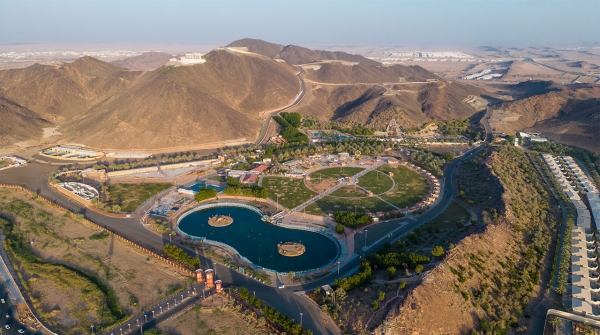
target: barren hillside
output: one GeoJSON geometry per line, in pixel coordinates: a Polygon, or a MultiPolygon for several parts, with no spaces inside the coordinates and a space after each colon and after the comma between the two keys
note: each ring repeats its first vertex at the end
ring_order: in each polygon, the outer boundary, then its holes
{"type": "Polygon", "coordinates": [[[306,68],[306,78],[315,82],[334,83],[396,83],[405,81],[412,82],[420,82],[429,79],[441,79],[430,72],[419,66],[405,66],[401,65],[387,66],[375,66],[360,64],[352,65],[348,65],[337,62],[333,63],[322,63],[318,65],[318,71],[311,68],[306,68]]]}
{"type": "Polygon", "coordinates": [[[507,113],[505,117],[491,117],[498,120],[492,126],[497,130],[511,133],[524,130],[538,131],[556,141],[581,147],[598,152],[598,143],[600,143],[600,135],[598,131],[600,127],[600,109],[597,104],[600,99],[600,88],[596,85],[581,85],[569,87],[553,85],[546,89],[541,90],[542,94],[533,95],[526,98],[503,103],[499,105],[495,109],[507,113]]]}
{"type": "Polygon", "coordinates": [[[138,56],[126,58],[124,59],[113,61],[109,63],[118,67],[130,70],[143,71],[151,71],[163,66],[170,60],[173,56],[169,54],[161,52],[147,52],[138,56]]]}
{"type": "Polygon", "coordinates": [[[6,145],[21,141],[41,138],[42,134],[42,128],[51,126],[51,123],[44,119],[34,112],[11,101],[5,98],[0,96],[0,120],[3,120],[0,123],[0,145],[6,145]]]}
{"type": "Polygon", "coordinates": [[[222,50],[215,50],[205,56],[207,63],[191,66],[165,67],[149,72],[128,71],[86,56],[62,67],[35,65],[25,69],[0,71],[0,84],[7,98],[26,107],[59,125],[66,140],[99,148],[126,149],[149,149],[196,145],[204,143],[244,138],[248,141],[253,141],[260,128],[260,113],[283,106],[291,102],[301,89],[293,67],[264,57],[258,57],[222,50]]]}
{"type": "Polygon", "coordinates": [[[480,88],[453,82],[435,82],[424,84],[410,84],[388,85],[384,86],[380,85],[331,85],[311,84],[307,85],[308,92],[303,101],[295,110],[306,115],[313,115],[323,120],[331,119],[342,122],[355,122],[379,129],[384,128],[391,119],[395,118],[402,127],[407,128],[418,127],[431,120],[444,120],[460,118],[468,118],[474,115],[478,110],[467,103],[463,101],[471,95],[479,96],[491,94],[480,88]]]}
{"type": "Polygon", "coordinates": [[[279,44],[270,43],[262,40],[256,39],[246,38],[232,42],[227,46],[231,47],[247,47],[248,51],[264,55],[273,58],[282,59],[291,64],[304,64],[322,60],[339,60],[351,62],[357,62],[374,66],[382,65],[377,62],[358,55],[349,54],[344,52],[337,52],[318,50],[313,50],[299,46],[291,45],[284,46],[279,44]]]}

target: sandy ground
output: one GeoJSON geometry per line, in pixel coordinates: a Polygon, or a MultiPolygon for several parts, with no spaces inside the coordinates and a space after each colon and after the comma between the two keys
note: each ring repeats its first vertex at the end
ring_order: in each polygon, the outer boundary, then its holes
{"type": "Polygon", "coordinates": [[[337,181],[332,179],[328,179],[320,180],[314,179],[316,180],[312,180],[308,181],[307,186],[314,191],[318,193],[321,193],[331,188],[337,184],[337,181]]]}
{"type": "Polygon", "coordinates": [[[269,334],[266,328],[258,326],[261,323],[249,315],[241,314],[228,299],[219,294],[216,294],[203,301],[201,305],[197,306],[182,314],[161,324],[159,329],[172,334],[191,335],[200,334],[239,335],[258,335],[269,334]]]}
{"type": "MultiPolygon", "coordinates": [[[[116,294],[123,309],[132,313],[141,311],[141,308],[163,299],[169,289],[178,286],[184,287],[187,285],[185,277],[176,273],[174,269],[143,254],[120,241],[109,237],[98,240],[89,239],[93,235],[101,232],[39,201],[32,200],[24,192],[1,189],[0,194],[0,202],[6,202],[12,199],[19,199],[33,205],[37,209],[50,213],[54,219],[44,221],[40,224],[20,222],[20,228],[31,238],[33,250],[45,260],[67,264],[97,274],[110,285],[116,294]]],[[[39,297],[42,306],[53,314],[56,322],[65,325],[86,325],[96,317],[84,308],[87,297],[75,288],[65,288],[46,278],[38,278],[32,282],[33,296],[39,297]]]]}

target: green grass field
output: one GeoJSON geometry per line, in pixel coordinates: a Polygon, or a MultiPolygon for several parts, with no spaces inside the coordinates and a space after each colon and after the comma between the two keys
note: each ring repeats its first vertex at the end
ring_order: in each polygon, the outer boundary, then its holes
{"type": "Polygon", "coordinates": [[[0,168],[8,166],[10,163],[10,161],[8,160],[0,160],[0,168]]]}
{"type": "Polygon", "coordinates": [[[388,191],[392,188],[394,184],[391,178],[386,174],[376,170],[367,173],[361,177],[359,179],[358,185],[372,192],[377,195],[381,194],[388,191]]]}
{"type": "Polygon", "coordinates": [[[280,205],[291,209],[301,204],[307,200],[317,195],[318,194],[305,186],[303,179],[288,178],[280,177],[265,177],[261,185],[266,188],[270,198],[274,201],[278,201],[280,205]]]}
{"type": "Polygon", "coordinates": [[[396,209],[386,203],[376,198],[368,197],[370,198],[339,198],[327,196],[310,205],[306,209],[307,213],[318,215],[322,215],[327,211],[354,211],[356,205],[356,212],[366,212],[389,211],[396,209]]]}
{"type": "Polygon", "coordinates": [[[448,208],[434,219],[428,222],[422,226],[422,229],[427,229],[430,227],[434,229],[448,229],[446,228],[454,229],[457,227],[455,222],[461,220],[467,223],[464,224],[471,224],[467,222],[470,216],[469,212],[461,206],[455,202],[452,202],[448,208]]]}
{"type": "Polygon", "coordinates": [[[362,190],[353,186],[345,186],[331,193],[330,196],[337,197],[353,197],[360,198],[367,197],[367,194],[362,190]]]}
{"type": "Polygon", "coordinates": [[[429,186],[429,185],[426,179],[418,173],[404,166],[393,167],[388,165],[384,165],[377,169],[384,172],[393,172],[393,178],[396,184],[393,190],[381,196],[381,198],[401,208],[405,207],[409,207],[419,202],[426,196],[429,186]]]}
{"type": "Polygon", "coordinates": [[[365,168],[355,167],[334,167],[330,168],[327,168],[320,170],[314,172],[310,174],[310,177],[314,179],[338,179],[344,177],[349,177],[353,176],[363,170],[365,168]]]}
{"type": "Polygon", "coordinates": [[[120,205],[123,212],[132,212],[144,202],[152,196],[172,186],[171,184],[159,183],[155,184],[113,184],[109,186],[107,191],[108,195],[108,199],[105,203],[112,206],[116,204],[120,205]]]}

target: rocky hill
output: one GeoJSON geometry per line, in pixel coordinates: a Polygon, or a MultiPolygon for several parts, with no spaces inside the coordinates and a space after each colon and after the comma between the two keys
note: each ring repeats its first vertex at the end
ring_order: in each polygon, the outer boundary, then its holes
{"type": "Polygon", "coordinates": [[[335,51],[313,50],[299,46],[291,45],[286,46],[278,44],[272,43],[257,39],[244,38],[230,43],[227,47],[246,47],[248,51],[264,55],[272,58],[285,60],[288,64],[305,64],[323,60],[338,60],[350,62],[357,62],[363,64],[375,66],[381,65],[380,63],[366,58],[362,56],[350,54],[343,52],[335,51]]]}
{"type": "Polygon", "coordinates": [[[151,71],[163,66],[170,60],[173,56],[169,54],[161,52],[147,52],[140,55],[110,62],[110,64],[114,65],[118,67],[130,70],[143,71],[151,71]]]}
{"type": "Polygon", "coordinates": [[[459,172],[459,185],[469,199],[483,202],[487,208],[483,210],[473,207],[484,223],[483,232],[466,237],[447,254],[444,261],[436,266],[408,295],[400,304],[399,308],[391,310],[384,323],[374,330],[376,334],[478,334],[519,333],[531,327],[533,319],[527,315],[543,315],[544,311],[536,310],[546,291],[553,255],[551,233],[561,221],[552,198],[533,166],[522,150],[512,147],[487,149],[480,155],[474,157],[473,162],[464,165],[459,172]],[[460,175],[472,180],[465,184],[460,183],[460,175]],[[485,191],[490,189],[497,190],[488,197],[485,191]]]}
{"type": "Polygon", "coordinates": [[[207,63],[191,66],[165,67],[149,72],[128,71],[89,57],[85,57],[63,66],[51,66],[35,65],[28,68],[0,72],[0,84],[6,97],[60,126],[66,140],[100,148],[127,149],[149,149],[190,145],[243,138],[253,141],[260,128],[258,117],[262,113],[290,103],[301,89],[293,67],[270,59],[222,50],[215,50],[205,56],[207,63]]]}
{"type": "Polygon", "coordinates": [[[306,68],[306,79],[317,82],[330,83],[387,83],[410,82],[421,82],[430,79],[441,79],[432,73],[419,66],[405,66],[401,65],[387,66],[374,66],[362,64],[332,62],[330,63],[320,63],[317,67],[306,68]]]}
{"type": "Polygon", "coordinates": [[[50,122],[42,118],[34,112],[11,101],[1,96],[0,97],[0,118],[3,122],[0,122],[0,146],[27,140],[36,139],[42,137],[42,128],[51,126],[50,122]]]}
{"type": "Polygon", "coordinates": [[[600,109],[598,105],[600,98],[600,87],[596,85],[583,85],[565,86],[553,84],[549,85],[545,82],[540,82],[536,85],[542,85],[547,87],[539,90],[539,94],[526,94],[524,98],[500,104],[494,109],[508,113],[507,118],[498,120],[496,130],[513,133],[517,131],[527,130],[540,132],[551,139],[562,143],[574,145],[598,152],[599,148],[596,143],[600,143],[600,109]]]}
{"type": "Polygon", "coordinates": [[[419,127],[429,121],[472,117],[479,109],[464,101],[470,96],[485,96],[491,94],[480,88],[455,82],[440,82],[422,84],[372,85],[333,85],[307,84],[308,92],[303,101],[295,110],[306,115],[313,115],[322,120],[334,120],[342,122],[353,122],[379,129],[384,128],[391,118],[395,118],[400,125],[405,128],[419,127]]]}

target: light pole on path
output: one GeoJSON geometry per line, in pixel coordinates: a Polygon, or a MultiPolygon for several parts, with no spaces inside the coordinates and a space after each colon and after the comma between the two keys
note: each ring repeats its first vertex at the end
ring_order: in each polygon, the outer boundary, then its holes
{"type": "Polygon", "coordinates": [[[368,232],[368,231],[369,230],[365,229],[365,247],[366,247],[368,232]]]}
{"type": "Polygon", "coordinates": [[[300,313],[301,318],[300,322],[300,326],[302,326],[302,319],[303,313],[300,313]]]}
{"type": "Polygon", "coordinates": [[[340,272],[340,261],[337,261],[338,278],[339,280],[340,272]]]}

